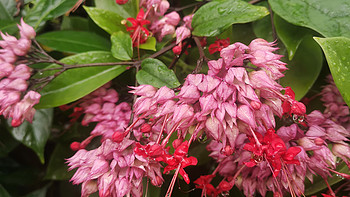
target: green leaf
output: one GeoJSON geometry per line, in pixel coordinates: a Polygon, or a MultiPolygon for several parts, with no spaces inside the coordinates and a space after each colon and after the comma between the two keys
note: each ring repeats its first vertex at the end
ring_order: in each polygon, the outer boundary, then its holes
{"type": "Polygon", "coordinates": [[[71,157],[73,155],[73,151],[70,149],[70,145],[67,143],[58,143],[55,148],[53,152],[49,161],[46,174],[44,178],[44,179],[55,180],[66,180],[70,179],[73,175],[75,171],[68,171],[68,167],[65,162],[67,158],[71,157]]]}
{"type": "Polygon", "coordinates": [[[112,47],[111,50],[113,56],[118,59],[123,60],[129,60],[132,58],[133,54],[133,50],[132,41],[129,35],[123,32],[119,31],[120,32],[113,33],[111,36],[112,47]]]}
{"type": "Polygon", "coordinates": [[[0,157],[4,157],[18,145],[20,143],[16,140],[15,140],[7,130],[7,128],[1,127],[0,128],[0,157]]]}
{"type": "Polygon", "coordinates": [[[98,9],[99,8],[111,11],[117,13],[124,18],[128,18],[130,17],[135,18],[137,14],[138,8],[137,10],[139,1],[137,0],[129,0],[126,4],[122,5],[118,5],[115,1],[116,0],[95,0],[95,5],[98,9]]]}
{"type": "Polygon", "coordinates": [[[350,39],[345,37],[325,38],[318,38],[316,37],[314,38],[317,42],[322,48],[325,54],[329,67],[335,83],[347,105],[350,106],[350,55],[349,57],[350,51],[350,39]]]}
{"type": "Polygon", "coordinates": [[[16,2],[13,0],[1,0],[0,3],[0,20],[13,20],[13,15],[15,14],[16,10],[16,2]]]}
{"type": "Polygon", "coordinates": [[[36,29],[45,22],[45,21],[50,20],[62,15],[68,11],[74,6],[77,1],[78,0],[34,0],[36,1],[32,1],[33,5],[33,7],[28,10],[25,17],[25,21],[36,29]]]}
{"type": "Polygon", "coordinates": [[[44,150],[46,143],[46,142],[50,135],[51,131],[51,126],[53,115],[53,109],[40,109],[42,110],[37,110],[34,116],[33,122],[31,123],[30,123],[26,121],[22,123],[19,127],[13,128],[12,127],[11,133],[15,139],[16,139],[21,142],[28,147],[35,151],[39,158],[42,163],[44,163],[44,150]]]}
{"type": "Polygon", "coordinates": [[[154,37],[149,37],[146,42],[140,45],[139,46],[140,49],[142,49],[156,51],[156,38],[154,37]]]}
{"type": "Polygon", "coordinates": [[[48,189],[51,185],[52,184],[47,184],[47,185],[41,188],[30,193],[25,196],[26,197],[46,197],[46,194],[48,189]]]}
{"type": "Polygon", "coordinates": [[[49,48],[59,51],[63,52],[78,53],[90,51],[99,51],[97,50],[106,51],[110,51],[110,42],[106,39],[96,34],[91,32],[77,31],[54,31],[52,32],[45,33],[36,37],[37,41],[49,48]]]}
{"type": "Polygon", "coordinates": [[[61,30],[68,30],[85,31],[89,31],[89,22],[87,18],[85,18],[77,16],[63,16],[62,22],[61,25],[61,30]]]}
{"type": "Polygon", "coordinates": [[[160,197],[161,191],[161,187],[157,187],[152,184],[151,183],[149,179],[147,178],[145,178],[142,180],[144,191],[143,197],[148,197],[146,196],[155,197],[160,197]],[[147,190],[147,194],[146,192],[147,190]]]}
{"type": "MultiPolygon", "coordinates": [[[[305,183],[305,194],[306,196],[310,196],[315,194],[327,188],[327,186],[324,180],[319,176],[315,177],[313,183],[310,183],[309,181],[305,183]]],[[[345,162],[342,162],[338,167],[337,165],[336,171],[340,172],[341,173],[349,174],[350,172],[345,162]]],[[[330,185],[331,186],[344,180],[344,178],[338,176],[334,176],[330,178],[328,178],[328,182],[330,185]]]]}
{"type": "Polygon", "coordinates": [[[266,40],[270,42],[272,42],[275,40],[273,36],[273,33],[271,29],[271,18],[268,16],[265,17],[259,20],[253,22],[253,30],[255,35],[260,38],[264,38],[266,40]]]}
{"type": "Polygon", "coordinates": [[[9,34],[13,34],[17,32],[18,30],[17,23],[18,25],[19,21],[5,20],[0,20],[0,30],[3,32],[7,32],[9,34]]]}
{"type": "MultiPolygon", "coordinates": [[[[64,72],[53,80],[47,85],[43,89],[40,93],[42,96],[40,100],[39,104],[36,105],[36,108],[46,108],[59,106],[76,100],[88,94],[107,82],[116,77],[126,70],[126,66],[96,66],[92,67],[84,67],[80,68],[70,69],[64,72]]],[[[79,64],[90,63],[95,63],[118,62],[118,60],[114,58],[110,52],[97,51],[88,52],[82,53],[67,57],[61,60],[60,61],[66,64],[73,65],[79,63],[79,64]]],[[[43,77],[48,74],[52,74],[52,71],[47,73],[43,73],[43,77]]],[[[55,67],[60,67],[54,64],[50,66],[50,68],[55,67]]]]}
{"type": "Polygon", "coordinates": [[[159,88],[165,86],[169,88],[174,88],[179,86],[180,84],[173,71],[169,69],[160,61],[156,59],[149,58],[142,61],[141,65],[142,69],[136,74],[136,78],[139,83],[142,84],[148,84],[159,88]]]}
{"type": "Polygon", "coordinates": [[[121,22],[124,18],[122,17],[118,14],[114,12],[108,10],[97,8],[84,6],[84,8],[92,20],[100,27],[110,34],[112,34],[115,32],[121,31],[126,32],[126,28],[121,22]]]}
{"type": "MultiPolygon", "coordinates": [[[[295,55],[292,61],[287,60],[286,56],[281,60],[286,62],[288,69],[285,73],[285,77],[281,78],[280,82],[284,87],[289,86],[293,89],[296,95],[296,100],[300,100],[309,90],[317,79],[322,67],[323,60],[322,56],[322,52],[319,46],[313,41],[311,37],[309,37],[304,39],[300,45],[298,50],[295,55]]],[[[284,54],[288,53],[284,48],[284,54]]]]}
{"type": "Polygon", "coordinates": [[[276,31],[276,32],[278,36],[285,46],[288,52],[289,61],[290,60],[292,60],[300,44],[304,38],[305,36],[309,36],[312,35],[312,31],[308,29],[290,24],[277,15],[275,13],[274,18],[274,23],[276,31]]]}
{"type": "Polygon", "coordinates": [[[2,185],[0,183],[0,196],[3,197],[12,197],[10,195],[2,185]]]}
{"type": "Polygon", "coordinates": [[[306,27],[310,28],[320,33],[326,37],[334,37],[341,36],[350,37],[350,0],[334,0],[330,1],[320,0],[269,0],[272,10],[284,19],[289,22],[295,25],[306,27]]]}
{"type": "Polygon", "coordinates": [[[192,22],[193,31],[192,34],[198,36],[215,36],[219,34],[229,27],[233,24],[238,23],[246,23],[254,21],[259,19],[269,14],[268,10],[264,7],[260,6],[255,6],[243,1],[239,0],[216,0],[208,3],[201,7],[194,15],[192,22]]]}

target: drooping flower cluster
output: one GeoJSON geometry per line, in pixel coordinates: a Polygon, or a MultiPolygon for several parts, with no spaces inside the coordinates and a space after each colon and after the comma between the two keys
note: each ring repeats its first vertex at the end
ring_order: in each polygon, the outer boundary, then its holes
{"type": "MultiPolygon", "coordinates": [[[[188,150],[195,139],[206,137],[210,141],[207,147],[211,157],[219,163],[212,174],[202,176],[194,182],[197,188],[202,189],[202,195],[215,196],[227,193],[234,185],[243,190],[246,196],[254,196],[257,191],[263,196],[270,190],[277,196],[281,196],[286,192],[290,192],[293,197],[303,195],[305,177],[312,181],[312,175],[317,174],[325,178],[336,172],[335,156],[341,157],[349,166],[350,148],[346,142],[349,135],[348,131],[316,110],[307,116],[305,104],[295,100],[295,95],[290,87],[284,88],[276,82],[287,68],[280,60],[281,56],[273,53],[276,49],[273,44],[261,39],[255,39],[248,46],[241,43],[234,43],[222,49],[218,60],[208,61],[209,74],[188,74],[182,87],[175,89],[166,87],[156,88],[150,85],[142,85],[132,88],[131,93],[138,96],[133,107],[134,118],[131,125],[110,129],[104,125],[96,134],[105,136],[100,148],[90,151],[80,150],[68,161],[71,168],[79,168],[72,180],[75,184],[83,183],[83,196],[87,196],[92,192],[99,190],[101,196],[118,196],[129,195],[138,196],[142,195],[140,181],[142,177],[148,177],[154,186],[160,186],[164,183],[162,175],[174,170],[174,175],[167,192],[165,196],[170,196],[178,175],[181,175],[187,184],[191,181],[185,169],[188,166],[197,164],[197,158],[188,155],[188,150]],[[294,124],[276,129],[275,117],[290,119],[294,124]],[[218,174],[222,180],[215,188],[211,182],[218,174]],[[108,147],[112,147],[109,152],[101,153],[108,147]],[[175,140],[171,141],[171,136],[177,136],[175,140]],[[333,149],[329,150],[328,145],[332,145],[333,149]]],[[[108,117],[101,104],[97,106],[86,102],[84,122],[101,122],[105,120],[96,117],[108,117]]],[[[114,94],[105,93],[101,98],[107,97],[103,102],[117,102],[109,100],[114,94]]],[[[101,94],[91,94],[90,100],[101,94]]]]}
{"type": "Polygon", "coordinates": [[[72,143],[72,149],[76,150],[85,148],[87,144],[89,144],[92,139],[97,136],[102,136],[102,141],[107,139],[111,139],[113,134],[117,131],[122,133],[127,126],[129,122],[129,118],[131,114],[131,109],[128,103],[124,102],[117,104],[119,98],[118,94],[114,89],[110,88],[111,83],[107,83],[93,92],[74,103],[70,105],[61,106],[61,110],[66,110],[74,106],[74,113],[69,117],[73,117],[71,121],[76,121],[80,116],[84,114],[81,124],[86,127],[90,123],[95,122],[97,123],[95,127],[91,132],[90,137],[89,137],[81,143],[76,142],[72,143]]]}
{"type": "Polygon", "coordinates": [[[340,93],[335,84],[331,75],[327,75],[327,81],[329,84],[325,86],[322,90],[321,94],[322,98],[321,99],[324,103],[325,108],[324,114],[326,117],[343,126],[348,130],[350,130],[350,117],[349,108],[343,99],[340,93]]]}
{"type": "Polygon", "coordinates": [[[20,37],[18,40],[16,37],[1,33],[2,40],[0,42],[1,49],[0,50],[0,113],[6,118],[12,118],[11,126],[16,127],[21,125],[24,120],[31,122],[35,113],[33,106],[39,102],[41,95],[34,91],[28,90],[28,80],[31,76],[31,68],[24,64],[18,64],[18,59],[27,55],[31,47],[31,41],[35,36],[36,34],[33,28],[25,23],[22,18],[21,23],[18,27],[20,31],[20,37]]]}
{"type": "Polygon", "coordinates": [[[129,196],[131,195],[137,197],[142,196],[142,178],[147,175],[153,180],[158,180],[162,183],[160,168],[161,167],[159,163],[151,162],[135,154],[133,148],[135,145],[135,141],[125,138],[122,142],[118,143],[114,142],[109,139],[105,140],[99,148],[88,151],[84,149],[79,150],[73,157],[69,158],[67,162],[71,169],[78,168],[71,180],[75,184],[82,184],[81,196],[85,197],[99,190],[99,197],[118,197],[129,196]]]}

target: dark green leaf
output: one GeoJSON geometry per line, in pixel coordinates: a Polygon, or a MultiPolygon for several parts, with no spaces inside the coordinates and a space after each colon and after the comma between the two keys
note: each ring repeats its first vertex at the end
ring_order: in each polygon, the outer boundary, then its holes
{"type": "Polygon", "coordinates": [[[15,14],[16,10],[16,2],[13,0],[1,0],[0,3],[0,20],[13,20],[13,15],[15,14]]]}
{"type": "Polygon", "coordinates": [[[259,19],[269,14],[268,10],[264,7],[260,6],[255,6],[243,1],[239,0],[216,0],[208,3],[201,7],[195,14],[193,18],[192,25],[193,29],[194,29],[192,33],[197,36],[214,36],[219,34],[229,27],[233,24],[238,23],[246,23],[254,21],[259,19]]]}
{"type": "Polygon", "coordinates": [[[45,46],[57,51],[74,53],[78,53],[90,51],[99,51],[97,50],[105,51],[109,51],[111,46],[110,42],[106,39],[96,34],[91,32],[77,31],[54,31],[50,32],[37,36],[36,38],[39,42],[45,46]]]}
{"type": "MultiPolygon", "coordinates": [[[[117,76],[126,70],[126,66],[96,66],[92,67],[87,67],[71,69],[64,72],[53,80],[40,92],[42,96],[40,100],[40,103],[36,105],[36,108],[46,108],[59,106],[76,100],[88,94],[117,76]]],[[[96,51],[90,52],[82,53],[67,57],[59,61],[64,63],[72,65],[74,64],[114,62],[119,62],[112,56],[111,52],[96,51]]],[[[49,67],[60,67],[57,65],[52,65],[49,67]]],[[[43,73],[44,77],[47,73],[43,73]]]]}
{"type": "Polygon", "coordinates": [[[269,0],[272,10],[284,19],[289,22],[296,25],[310,28],[320,33],[326,37],[332,37],[341,36],[350,37],[350,0],[334,0],[330,1],[320,0],[269,0]]]}
{"type": "Polygon", "coordinates": [[[89,29],[89,23],[87,18],[85,18],[77,16],[63,16],[62,22],[61,25],[61,30],[71,30],[84,31],[88,31],[89,29]]]}
{"type": "Polygon", "coordinates": [[[254,22],[253,23],[253,30],[255,35],[260,38],[264,38],[266,40],[270,42],[272,42],[275,40],[273,36],[273,33],[271,29],[271,20],[270,16],[267,16],[263,18],[254,22]]]}
{"type": "Polygon", "coordinates": [[[19,142],[13,138],[9,132],[8,132],[6,128],[0,127],[0,157],[4,157],[5,156],[19,144],[19,142]]]}
{"type": "MultiPolygon", "coordinates": [[[[306,196],[310,196],[315,194],[327,188],[327,186],[324,180],[319,176],[315,177],[313,183],[307,182],[306,181],[305,194],[306,196]]],[[[337,166],[336,171],[340,172],[341,173],[349,174],[350,173],[349,169],[345,163],[344,162],[337,166]]],[[[331,186],[339,182],[344,180],[344,178],[338,176],[334,176],[330,178],[328,178],[328,182],[330,185],[331,186]]]]}
{"type": "Polygon", "coordinates": [[[148,191],[146,192],[148,193],[144,192],[143,197],[148,197],[146,196],[155,197],[160,197],[161,191],[161,187],[157,187],[151,184],[150,180],[148,178],[144,178],[142,182],[143,184],[144,191],[148,191]]]}
{"type": "Polygon", "coordinates": [[[329,67],[336,85],[338,88],[341,94],[348,106],[350,106],[350,55],[349,57],[350,51],[350,39],[343,37],[338,37],[334,38],[314,38],[319,44],[322,48],[325,54],[329,67]]]}
{"type": "Polygon", "coordinates": [[[78,0],[34,0],[36,1],[32,1],[33,5],[33,7],[28,10],[25,17],[25,21],[36,29],[45,22],[45,21],[50,20],[62,15],[72,8],[78,0]]]}
{"type": "Polygon", "coordinates": [[[129,35],[123,32],[119,31],[120,32],[113,33],[111,36],[112,47],[111,50],[113,56],[118,59],[123,60],[129,60],[132,58],[133,54],[133,50],[132,41],[129,35]]]}
{"type": "Polygon", "coordinates": [[[24,122],[18,127],[12,129],[11,132],[14,138],[21,142],[28,147],[35,151],[39,158],[42,163],[44,163],[44,150],[46,143],[46,142],[50,135],[51,131],[51,126],[53,114],[53,109],[42,109],[36,111],[32,124],[26,121],[24,122]]]}
{"type": "Polygon", "coordinates": [[[126,4],[122,5],[118,5],[115,0],[95,0],[95,4],[97,8],[105,9],[119,14],[121,16],[126,19],[126,18],[130,17],[135,18],[137,14],[137,10],[139,1],[137,0],[129,0],[126,4]]]}
{"type": "Polygon", "coordinates": [[[98,8],[90,7],[85,7],[84,5],[84,8],[87,12],[92,20],[100,27],[106,31],[110,34],[120,31],[126,32],[126,28],[121,22],[124,18],[117,14],[117,13],[107,10],[98,8]]]}
{"type": "Polygon", "coordinates": [[[41,188],[30,193],[25,196],[26,197],[46,197],[46,194],[48,189],[51,184],[47,184],[47,185],[41,188]]]}
{"type": "Polygon", "coordinates": [[[139,83],[142,84],[148,84],[159,88],[163,86],[166,86],[170,88],[174,88],[179,86],[180,84],[173,71],[169,69],[160,61],[156,59],[152,59],[151,58],[143,60],[141,65],[142,69],[136,74],[136,78],[139,83]]]}
{"type": "Polygon", "coordinates": [[[156,41],[155,37],[149,37],[146,42],[140,45],[139,46],[140,49],[142,49],[156,51],[156,41]]]}
{"type": "MultiPolygon", "coordinates": [[[[284,87],[289,86],[293,89],[296,95],[296,100],[300,100],[309,90],[317,79],[322,67],[322,52],[319,46],[313,41],[311,37],[307,37],[309,38],[304,38],[303,42],[300,44],[299,48],[294,57],[292,61],[287,60],[286,56],[281,60],[286,62],[288,69],[285,74],[285,77],[281,78],[280,82],[284,87]]],[[[286,48],[282,50],[284,50],[282,54],[287,54],[286,48]]]]}
{"type": "Polygon", "coordinates": [[[73,153],[68,143],[60,143],[58,144],[57,144],[51,156],[50,160],[48,164],[47,171],[45,177],[45,179],[54,180],[67,180],[71,178],[74,173],[73,172],[73,171],[68,172],[68,167],[65,162],[67,158],[72,157],[73,153]]]}
{"type": "Polygon", "coordinates": [[[0,196],[3,197],[12,197],[10,195],[2,185],[0,183],[0,196]]]}
{"type": "Polygon", "coordinates": [[[305,36],[309,36],[312,35],[312,31],[303,27],[295,26],[287,22],[277,15],[274,15],[274,23],[276,31],[279,37],[285,46],[288,52],[289,61],[290,60],[292,60],[300,44],[305,36]]]}

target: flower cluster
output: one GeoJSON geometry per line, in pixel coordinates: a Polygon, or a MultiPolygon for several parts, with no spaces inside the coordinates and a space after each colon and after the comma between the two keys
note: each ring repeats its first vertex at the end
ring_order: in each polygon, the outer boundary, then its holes
{"type": "Polygon", "coordinates": [[[111,139],[113,134],[116,132],[123,132],[126,127],[127,127],[131,113],[131,109],[128,103],[123,102],[116,104],[119,99],[118,94],[115,90],[110,87],[112,83],[107,83],[93,92],[82,98],[78,101],[70,105],[66,105],[59,107],[63,110],[66,110],[74,106],[74,112],[69,116],[72,117],[71,121],[76,121],[80,116],[84,114],[84,116],[81,122],[82,126],[86,126],[90,123],[95,122],[97,123],[95,127],[91,132],[90,137],[89,137],[81,143],[75,142],[72,143],[71,147],[73,150],[84,149],[90,142],[94,137],[98,136],[102,136],[102,141],[107,139],[111,139]]]}
{"type": "MultiPolygon", "coordinates": [[[[188,155],[188,151],[194,140],[205,137],[209,140],[207,149],[218,164],[215,170],[209,175],[203,175],[194,181],[196,188],[202,189],[202,195],[215,196],[227,193],[234,185],[243,190],[246,196],[254,196],[257,191],[263,196],[271,190],[277,197],[288,191],[293,196],[303,195],[305,176],[312,181],[312,175],[317,174],[326,179],[333,173],[344,175],[334,170],[336,166],[335,155],[344,160],[349,166],[350,148],[346,141],[350,135],[348,131],[318,111],[306,115],[306,108],[304,104],[295,100],[295,94],[290,87],[284,88],[275,81],[284,76],[282,72],[287,69],[284,63],[280,61],[281,56],[273,53],[276,49],[273,44],[261,39],[255,39],[248,46],[241,43],[234,43],[220,50],[220,59],[208,61],[208,74],[191,74],[187,76],[182,87],[175,89],[166,87],[156,88],[150,85],[142,85],[132,88],[131,93],[138,96],[133,107],[134,117],[129,127],[126,122],[120,128],[104,126],[95,133],[104,136],[102,144],[99,148],[92,151],[80,150],[68,161],[71,168],[79,168],[72,180],[75,184],[83,183],[83,196],[99,190],[101,196],[141,195],[140,177],[148,177],[154,186],[160,186],[164,183],[162,175],[174,170],[174,175],[166,194],[170,197],[177,178],[180,174],[186,183],[190,183],[190,178],[186,172],[185,168],[198,162],[196,158],[188,155]],[[282,120],[290,119],[294,124],[276,129],[276,116],[282,120]],[[215,188],[211,182],[217,175],[222,180],[215,188]],[[171,136],[176,136],[176,140],[171,140],[171,136]],[[332,144],[332,151],[327,147],[332,144]]],[[[110,117],[104,111],[112,107],[102,107],[103,102],[115,102],[113,93],[105,93],[101,97],[99,93],[91,93],[89,100],[108,98],[98,105],[90,103],[82,104],[86,114],[82,123],[95,121],[99,124],[105,120],[99,117],[110,117]]]]}
{"type": "Polygon", "coordinates": [[[12,118],[11,126],[16,127],[21,125],[24,120],[31,122],[35,113],[33,106],[39,102],[41,95],[34,91],[28,90],[28,80],[31,76],[31,68],[24,64],[18,63],[19,59],[27,55],[31,47],[31,41],[35,36],[36,34],[33,28],[25,23],[22,18],[21,23],[18,27],[20,31],[20,37],[18,40],[16,37],[1,33],[2,40],[0,42],[1,49],[0,50],[0,113],[6,118],[12,118]]]}
{"type": "Polygon", "coordinates": [[[324,106],[326,107],[324,114],[326,117],[343,126],[348,130],[350,130],[350,123],[349,108],[346,104],[341,95],[335,84],[331,75],[327,75],[327,81],[329,84],[325,86],[322,90],[321,94],[322,96],[321,100],[324,102],[324,106]]]}

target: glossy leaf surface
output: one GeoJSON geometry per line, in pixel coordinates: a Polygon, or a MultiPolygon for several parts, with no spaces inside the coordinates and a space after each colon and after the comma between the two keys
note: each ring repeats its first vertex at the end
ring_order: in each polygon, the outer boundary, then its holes
{"type": "MultiPolygon", "coordinates": [[[[117,76],[125,71],[126,66],[95,66],[93,67],[87,67],[71,69],[64,72],[53,80],[46,86],[43,89],[40,93],[42,96],[39,104],[36,105],[37,108],[46,108],[59,106],[76,100],[88,94],[117,76]]],[[[94,51],[90,52],[82,53],[76,55],[67,57],[61,60],[61,62],[72,65],[79,63],[81,64],[88,63],[118,62],[119,60],[115,59],[110,52],[94,51]]],[[[59,66],[54,64],[54,65],[49,66],[50,68],[59,66]]],[[[44,77],[48,73],[43,73],[44,77]]],[[[51,70],[50,74],[53,74],[51,70]]]]}
{"type": "Polygon", "coordinates": [[[136,78],[139,83],[142,84],[148,84],[159,88],[163,86],[166,86],[170,88],[174,88],[179,86],[180,84],[173,71],[169,69],[160,61],[156,59],[152,59],[151,58],[143,60],[141,65],[142,69],[136,74],[136,78]]]}
{"type": "Polygon", "coordinates": [[[192,34],[198,36],[215,36],[221,33],[233,24],[238,23],[246,23],[254,21],[259,19],[269,14],[268,10],[264,7],[260,6],[255,6],[243,1],[239,0],[216,0],[208,3],[201,7],[195,14],[192,21],[192,26],[193,30],[192,34]]]}
{"type": "Polygon", "coordinates": [[[126,32],[126,28],[121,22],[124,18],[117,14],[117,13],[107,10],[98,8],[90,7],[85,7],[84,5],[84,8],[93,21],[100,27],[110,34],[120,31],[126,32]]]}
{"type": "Polygon", "coordinates": [[[111,50],[113,56],[118,59],[123,60],[129,60],[132,58],[133,54],[133,50],[132,41],[129,34],[119,31],[120,32],[113,33],[111,36],[112,47],[111,50]]]}
{"type": "Polygon", "coordinates": [[[44,163],[44,151],[46,143],[50,135],[51,131],[51,126],[53,115],[53,109],[41,109],[36,111],[32,124],[26,121],[22,123],[19,127],[12,128],[11,133],[15,139],[21,142],[25,145],[33,150],[38,156],[41,162],[44,163]]]}
{"type": "Polygon", "coordinates": [[[332,37],[341,36],[350,37],[350,1],[346,0],[334,0],[330,1],[320,0],[269,0],[272,10],[284,19],[289,22],[296,25],[310,28],[320,33],[326,37],[332,37]]]}
{"type": "Polygon", "coordinates": [[[105,51],[109,51],[111,46],[110,42],[106,39],[96,34],[91,32],[77,31],[53,31],[37,36],[36,38],[38,42],[51,49],[63,52],[78,53],[90,51],[99,51],[97,50],[105,51]]]}
{"type": "Polygon", "coordinates": [[[350,106],[350,55],[349,57],[350,51],[350,39],[343,37],[337,37],[333,38],[314,38],[319,44],[322,48],[324,52],[330,69],[335,83],[347,105],[350,106]]]}

